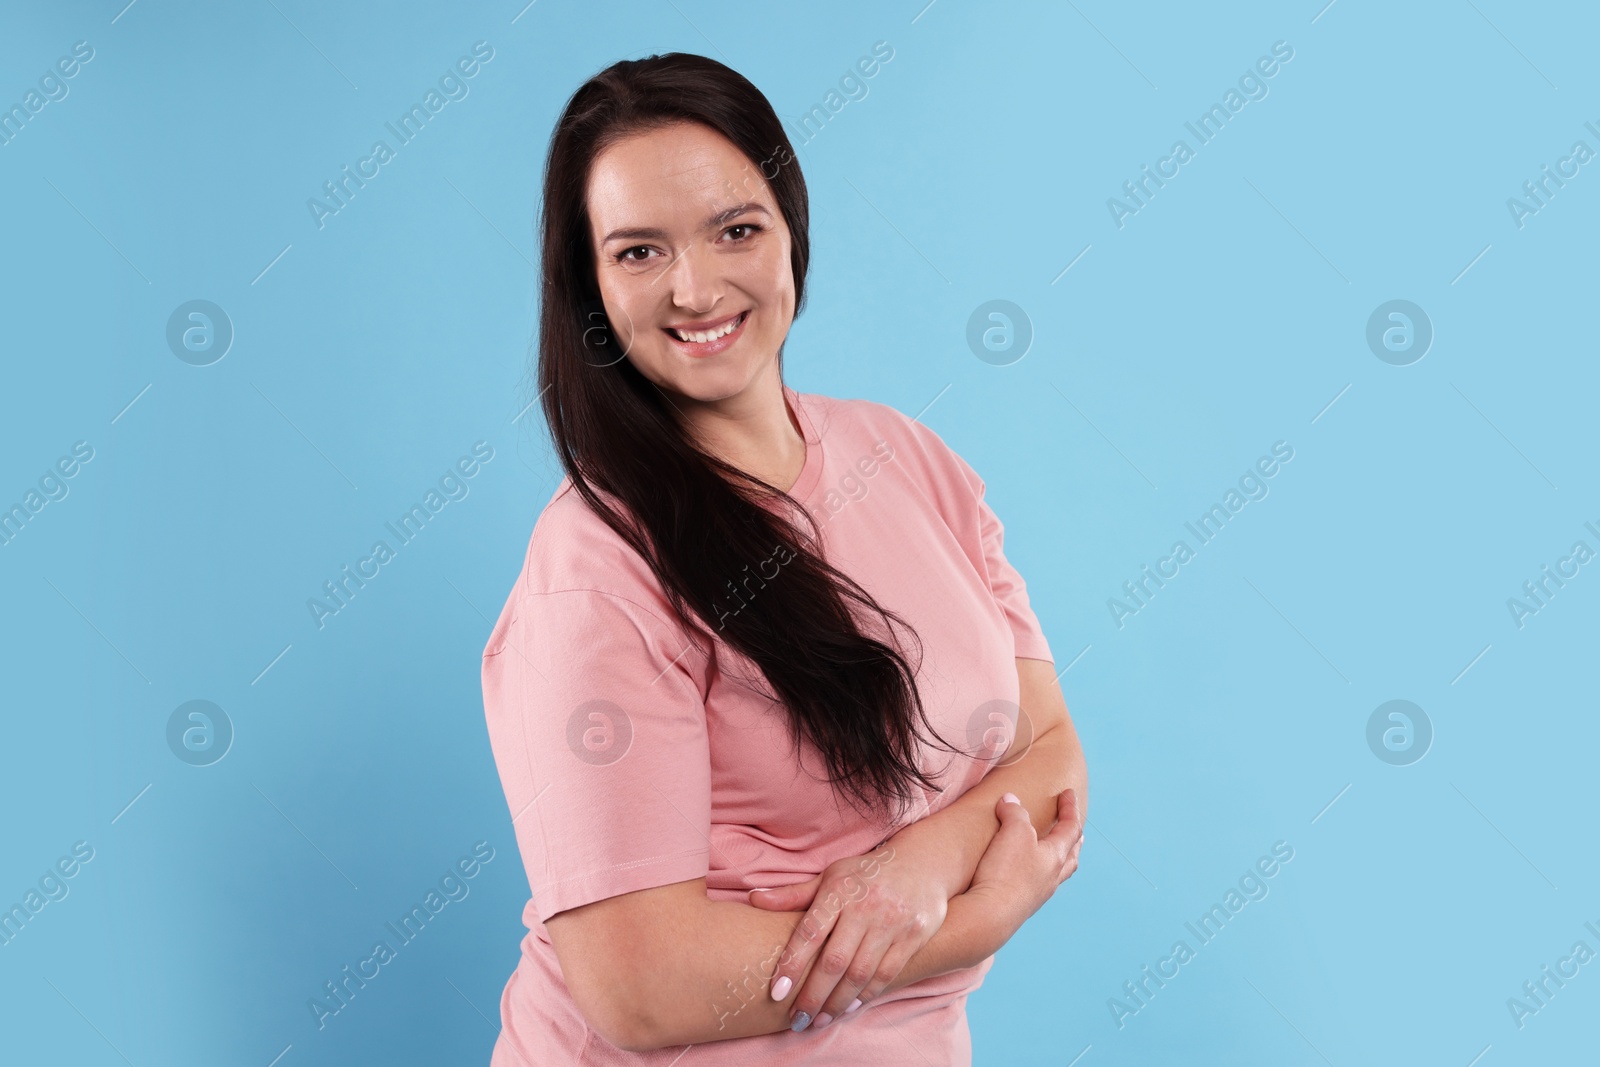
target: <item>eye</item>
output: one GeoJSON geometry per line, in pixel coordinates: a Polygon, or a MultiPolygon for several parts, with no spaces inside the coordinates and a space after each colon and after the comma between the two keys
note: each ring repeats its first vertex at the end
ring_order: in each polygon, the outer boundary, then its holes
{"type": "Polygon", "coordinates": [[[762,227],[753,223],[742,223],[733,225],[723,232],[726,234],[741,230],[748,231],[746,236],[736,239],[734,243],[741,243],[761,230],[762,227]]]}
{"type": "Polygon", "coordinates": [[[613,257],[619,262],[638,263],[645,261],[641,258],[635,258],[632,254],[636,252],[643,252],[647,253],[651,250],[646,246],[635,246],[623,250],[613,257]]]}

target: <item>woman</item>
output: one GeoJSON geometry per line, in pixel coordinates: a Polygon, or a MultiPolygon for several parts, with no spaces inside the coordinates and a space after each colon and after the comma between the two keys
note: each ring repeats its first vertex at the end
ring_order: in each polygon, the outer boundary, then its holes
{"type": "Polygon", "coordinates": [[[617,63],[583,85],[567,104],[552,138],[544,186],[539,394],[566,476],[538,518],[520,576],[484,651],[483,683],[490,738],[531,886],[522,957],[502,996],[503,1027],[493,1064],[671,1064],[697,1043],[686,1065],[971,1063],[964,1004],[1003,944],[1076,868],[1087,774],[1044,639],[976,473],[927,428],[882,404],[796,393],[782,382],[782,343],[803,299],[809,248],[805,182],[780,123],[764,96],[735,71],[702,56],[671,54],[617,63]]]}

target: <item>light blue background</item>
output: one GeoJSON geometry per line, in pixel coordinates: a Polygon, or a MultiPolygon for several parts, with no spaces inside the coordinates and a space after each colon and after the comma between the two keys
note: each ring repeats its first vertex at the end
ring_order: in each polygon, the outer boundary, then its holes
{"type": "Polygon", "coordinates": [[[1519,629],[1506,602],[1597,525],[1594,302],[1600,163],[1589,164],[1519,229],[1505,203],[1600,121],[1592,7],[1472,2],[1190,5],[904,3],[760,8],[718,2],[329,5],[283,0],[218,5],[115,1],[7,8],[0,37],[0,101],[9,107],[79,39],[96,55],[0,153],[5,229],[0,504],[16,502],[78,439],[95,456],[0,554],[5,758],[0,905],[16,901],[78,839],[96,856],[0,953],[1,1059],[93,1065],[487,1063],[528,890],[483,728],[478,658],[557,473],[528,384],[539,180],[552,121],[581,80],[616,59],[679,49],[723,58],[795,121],[882,39],[895,57],[798,152],[813,200],[811,293],[785,350],[790,384],[804,391],[880,400],[924,419],[980,471],[1053,648],[1091,769],[1091,820],[1080,871],[1011,943],[969,1005],[976,1064],[1549,1064],[1595,1047],[1600,963],[1591,963],[1519,1030],[1505,1002],[1600,922],[1595,834],[1597,566],[1588,566],[1519,629]],[[305,1004],[480,839],[497,851],[470,887],[320,1032],[305,1004]],[[480,439],[496,454],[457,500],[320,631],[305,604],[480,439]],[[321,230],[305,205],[480,39],[495,58],[321,230]],[[1295,458],[1120,630],[1106,604],[1280,439],[1295,458]],[[1107,1004],[1280,839],[1295,859],[1121,1029],[1107,1004]],[[212,767],[185,766],[166,745],[167,717],[190,699],[215,700],[234,722],[233,749],[212,767]],[[192,298],[221,304],[237,334],[220,363],[191,367],[166,347],[167,317],[192,298]],[[1393,298],[1425,308],[1437,335],[1419,363],[1393,367],[1366,347],[1367,316],[1393,298]],[[1367,748],[1367,717],[1388,699],[1416,701],[1436,731],[1421,762],[1392,767],[1367,748]],[[966,347],[967,316],[991,298],[1020,304],[1036,334],[1024,359],[995,367],[966,347]],[[1210,145],[1184,131],[1278,40],[1295,54],[1210,145]],[[1196,157],[1119,230],[1105,203],[1181,137],[1196,157]]]}

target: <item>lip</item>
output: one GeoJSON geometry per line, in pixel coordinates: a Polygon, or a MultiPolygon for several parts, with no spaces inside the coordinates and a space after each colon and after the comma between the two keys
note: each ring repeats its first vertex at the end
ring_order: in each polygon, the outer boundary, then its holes
{"type": "Polygon", "coordinates": [[[705,323],[676,325],[671,328],[663,327],[663,332],[679,350],[691,356],[700,357],[714,355],[728,348],[742,336],[744,327],[748,322],[748,309],[738,313],[705,323]],[[716,328],[736,319],[741,319],[738,326],[731,333],[708,342],[701,343],[682,341],[670,329],[682,329],[700,331],[716,328]]]}
{"type": "Polygon", "coordinates": [[[723,325],[744,313],[742,311],[728,315],[716,320],[706,320],[699,322],[669,324],[669,328],[677,329],[692,332],[698,332],[713,329],[723,325]]]}

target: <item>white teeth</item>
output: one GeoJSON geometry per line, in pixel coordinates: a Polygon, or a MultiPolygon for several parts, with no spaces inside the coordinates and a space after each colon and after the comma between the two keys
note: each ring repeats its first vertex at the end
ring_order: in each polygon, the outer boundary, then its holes
{"type": "Polygon", "coordinates": [[[711,331],[687,332],[672,328],[671,332],[680,339],[692,343],[706,343],[724,336],[730,333],[741,324],[742,315],[731,320],[721,328],[711,331]]]}

